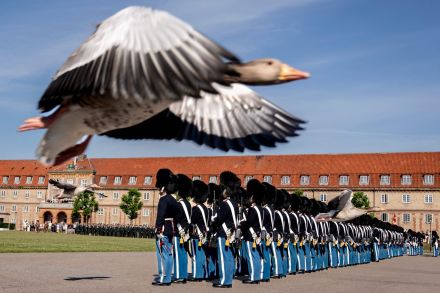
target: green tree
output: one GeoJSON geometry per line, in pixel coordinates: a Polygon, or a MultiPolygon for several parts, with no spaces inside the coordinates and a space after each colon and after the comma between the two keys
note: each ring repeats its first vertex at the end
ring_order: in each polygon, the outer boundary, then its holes
{"type": "Polygon", "coordinates": [[[298,197],[304,196],[304,193],[302,189],[295,189],[292,194],[296,196],[300,196],[298,197]]]}
{"type": "Polygon", "coordinates": [[[129,189],[128,194],[124,194],[121,199],[121,203],[119,206],[123,212],[127,215],[130,220],[131,225],[132,221],[138,217],[138,211],[142,208],[143,204],[141,200],[141,193],[136,189],[129,189]]]}
{"type": "Polygon", "coordinates": [[[362,192],[356,192],[353,194],[352,203],[353,205],[358,208],[368,208],[370,207],[370,203],[368,198],[366,194],[362,192]]]}
{"type": "Polygon", "coordinates": [[[77,196],[74,201],[72,214],[75,215],[79,215],[81,211],[81,213],[84,221],[84,223],[88,223],[92,213],[97,211],[99,207],[98,202],[97,202],[93,192],[85,191],[77,196]]]}

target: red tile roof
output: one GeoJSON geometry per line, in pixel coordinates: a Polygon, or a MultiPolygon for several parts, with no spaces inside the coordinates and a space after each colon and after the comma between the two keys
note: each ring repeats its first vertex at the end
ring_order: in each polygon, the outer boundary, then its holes
{"type": "Polygon", "coordinates": [[[0,187],[11,186],[42,186],[47,185],[46,180],[48,169],[40,164],[35,160],[0,160],[0,187]],[[38,184],[38,177],[43,176],[45,177],[45,182],[42,184],[38,184]],[[32,184],[26,184],[26,177],[32,176],[32,184]],[[3,176],[9,176],[8,183],[3,184],[3,176]],[[14,181],[14,177],[20,177],[20,183],[15,185],[14,181]]]}

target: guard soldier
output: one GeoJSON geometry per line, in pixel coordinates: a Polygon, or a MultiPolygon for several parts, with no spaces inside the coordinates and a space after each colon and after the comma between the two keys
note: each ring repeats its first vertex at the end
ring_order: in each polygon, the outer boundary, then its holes
{"type": "Polygon", "coordinates": [[[432,237],[431,242],[433,254],[434,257],[438,257],[439,253],[439,237],[436,231],[432,231],[432,237]]]}
{"type": "Polygon", "coordinates": [[[153,285],[166,286],[171,285],[171,276],[173,263],[172,250],[172,237],[176,233],[174,217],[179,213],[179,205],[173,196],[171,195],[177,191],[177,177],[168,169],[161,169],[157,172],[156,179],[156,188],[159,188],[160,192],[160,197],[157,209],[157,217],[155,226],[156,232],[156,252],[158,261],[159,275],[159,279],[152,282],[153,285]]]}
{"type": "Polygon", "coordinates": [[[218,207],[218,201],[221,195],[221,190],[220,186],[214,183],[208,183],[208,198],[206,202],[206,206],[208,209],[208,224],[209,228],[208,235],[208,244],[205,251],[207,260],[208,279],[213,280],[218,277],[218,270],[217,247],[217,240],[216,236],[212,227],[211,219],[217,215],[218,207]]]}
{"type": "Polygon", "coordinates": [[[240,180],[234,173],[227,171],[221,173],[220,178],[220,184],[222,191],[221,196],[222,200],[219,205],[218,213],[213,218],[213,223],[212,224],[213,228],[217,234],[217,247],[219,266],[219,282],[213,284],[213,287],[222,288],[231,288],[235,265],[232,250],[230,246],[234,240],[234,233],[237,227],[236,211],[239,209],[236,203],[232,201],[231,197],[238,192],[238,190],[241,184],[240,180]]]}
{"type": "Polygon", "coordinates": [[[262,235],[262,241],[261,245],[264,259],[262,267],[262,282],[269,282],[271,275],[271,261],[273,256],[272,252],[276,249],[273,242],[274,216],[274,211],[273,206],[275,198],[270,191],[272,186],[269,184],[264,182],[262,184],[264,188],[263,216],[263,223],[264,229],[266,236],[262,235]]]}

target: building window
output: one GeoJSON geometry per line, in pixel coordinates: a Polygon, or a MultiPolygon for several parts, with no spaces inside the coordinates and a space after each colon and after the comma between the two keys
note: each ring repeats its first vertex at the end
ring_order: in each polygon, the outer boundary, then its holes
{"type": "Polygon", "coordinates": [[[349,181],[349,176],[345,175],[341,175],[339,178],[339,185],[348,185],[349,181]]]}
{"type": "Polygon", "coordinates": [[[265,177],[264,175],[263,182],[265,182],[271,184],[272,182],[272,176],[266,175],[265,177]]]}
{"type": "Polygon", "coordinates": [[[426,194],[424,197],[424,203],[427,204],[432,204],[433,202],[433,198],[432,194],[426,194]]]}
{"type": "Polygon", "coordinates": [[[359,185],[368,185],[369,183],[369,176],[367,175],[361,175],[359,178],[359,185]]]}
{"type": "Polygon", "coordinates": [[[390,185],[390,175],[380,175],[380,185],[390,185]]]}
{"type": "Polygon", "coordinates": [[[411,185],[411,175],[402,175],[401,180],[401,184],[404,185],[411,185]]]}
{"type": "Polygon", "coordinates": [[[44,184],[45,178],[44,176],[39,176],[38,180],[38,184],[41,184],[39,185],[44,184]]]}
{"type": "Polygon", "coordinates": [[[388,213],[382,213],[381,216],[381,220],[384,222],[388,222],[388,213]]]}
{"type": "Polygon", "coordinates": [[[36,196],[38,198],[42,198],[43,196],[43,192],[41,191],[37,191],[36,196]]]}
{"type": "Polygon", "coordinates": [[[327,195],[325,194],[320,194],[320,201],[323,202],[327,202],[327,195]]]}
{"type": "Polygon", "coordinates": [[[286,176],[282,176],[281,181],[281,185],[289,185],[290,183],[290,176],[284,175],[286,176]]]}
{"type": "Polygon", "coordinates": [[[9,179],[9,177],[7,176],[3,176],[2,182],[3,184],[7,184],[9,179]]]}
{"type": "Polygon", "coordinates": [[[300,185],[309,185],[310,183],[310,176],[308,175],[301,175],[300,178],[300,185]]]}
{"type": "Polygon", "coordinates": [[[18,211],[17,210],[17,206],[16,205],[12,205],[11,207],[11,211],[14,212],[18,211]]]}
{"type": "Polygon", "coordinates": [[[149,217],[150,215],[150,209],[146,208],[144,208],[142,213],[144,217],[149,217]]]}
{"type": "Polygon", "coordinates": [[[403,216],[403,222],[405,223],[409,223],[411,219],[411,215],[408,213],[404,213],[403,216]]]}
{"type": "Polygon", "coordinates": [[[19,184],[20,182],[20,177],[18,176],[17,175],[14,179],[14,184],[19,184]]]}
{"type": "Polygon", "coordinates": [[[100,215],[104,215],[104,210],[101,206],[99,209],[98,207],[98,211],[97,214],[100,215]]]}
{"type": "Polygon", "coordinates": [[[249,176],[245,176],[245,184],[247,184],[252,178],[253,180],[253,176],[247,175],[249,176]]]}
{"type": "Polygon", "coordinates": [[[31,176],[27,176],[26,179],[26,184],[31,184],[32,182],[33,177],[31,176]]]}
{"type": "Polygon", "coordinates": [[[112,207],[112,215],[115,215],[113,216],[118,215],[118,208],[114,207],[113,209],[112,207]]]}
{"type": "Polygon", "coordinates": [[[99,200],[103,200],[105,196],[105,194],[101,192],[97,194],[99,195],[98,196],[99,200]]]}
{"type": "Polygon", "coordinates": [[[423,184],[426,185],[433,185],[434,183],[434,175],[427,174],[423,176],[423,184]]]}
{"type": "Polygon", "coordinates": [[[433,219],[433,215],[431,214],[425,214],[425,223],[429,224],[432,223],[433,219]]]}
{"type": "Polygon", "coordinates": [[[210,176],[209,179],[209,183],[212,183],[217,184],[217,176],[210,176]]]}
{"type": "Polygon", "coordinates": [[[119,193],[118,192],[114,192],[113,195],[113,200],[118,200],[119,198],[119,193]]]}
{"type": "Polygon", "coordinates": [[[328,185],[329,180],[329,176],[325,175],[321,175],[319,178],[319,185],[328,185]]]}
{"type": "Polygon", "coordinates": [[[120,176],[115,176],[114,183],[116,185],[120,185],[122,181],[122,177],[120,176]]]}
{"type": "Polygon", "coordinates": [[[5,198],[6,194],[6,191],[5,190],[1,190],[0,193],[0,197],[1,197],[5,198]]]}
{"type": "Polygon", "coordinates": [[[152,176],[145,176],[144,181],[144,185],[151,185],[152,183],[152,176]]]}
{"type": "Polygon", "coordinates": [[[31,191],[27,190],[25,192],[25,198],[29,198],[30,196],[30,192],[31,191]]]}
{"type": "Polygon", "coordinates": [[[69,184],[73,185],[74,183],[74,179],[66,179],[66,183],[69,184]]]}
{"type": "Polygon", "coordinates": [[[40,211],[40,209],[37,205],[35,211],[37,213],[41,212],[40,211]]]}
{"type": "Polygon", "coordinates": [[[129,179],[129,185],[135,185],[137,180],[137,177],[135,176],[130,176],[129,179]]]}
{"type": "Polygon", "coordinates": [[[197,180],[201,180],[201,176],[193,176],[192,179],[193,181],[197,180]]]}
{"type": "Polygon", "coordinates": [[[5,212],[5,206],[4,205],[0,205],[0,212],[5,212]]]}
{"type": "Polygon", "coordinates": [[[150,200],[150,192],[144,192],[143,196],[145,201],[146,199],[147,201],[150,200]]]}
{"type": "Polygon", "coordinates": [[[410,203],[410,196],[409,194],[405,194],[403,195],[402,196],[402,202],[405,203],[410,203]]]}
{"type": "Polygon", "coordinates": [[[25,213],[29,212],[29,207],[30,206],[26,205],[24,206],[23,207],[23,212],[25,213]]]}
{"type": "Polygon", "coordinates": [[[18,192],[19,191],[15,190],[13,192],[13,197],[17,198],[16,197],[18,196],[18,192]]]}
{"type": "Polygon", "coordinates": [[[389,194],[382,194],[381,197],[381,203],[385,204],[389,202],[388,195],[389,194]]]}
{"type": "Polygon", "coordinates": [[[80,183],[82,187],[83,186],[87,186],[88,184],[88,179],[81,179],[80,183]]]}
{"type": "Polygon", "coordinates": [[[99,184],[102,185],[106,185],[107,183],[107,176],[101,176],[100,179],[99,184]]]}

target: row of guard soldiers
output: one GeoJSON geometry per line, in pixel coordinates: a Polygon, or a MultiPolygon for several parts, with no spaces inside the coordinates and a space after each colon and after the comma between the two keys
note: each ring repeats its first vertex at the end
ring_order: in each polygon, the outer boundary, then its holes
{"type": "Polygon", "coordinates": [[[153,285],[167,286],[174,283],[198,282],[204,280],[213,280],[213,288],[230,288],[234,278],[241,278],[243,283],[256,284],[300,273],[307,273],[332,268],[363,264],[404,255],[405,236],[403,228],[365,215],[346,222],[317,222],[314,217],[319,213],[328,212],[327,204],[278,189],[267,183],[261,183],[255,179],[248,181],[246,190],[241,187],[241,181],[233,172],[225,171],[220,176],[220,184],[206,184],[199,180],[193,181],[183,174],[174,174],[168,169],[160,169],[157,174],[156,186],[160,191],[161,196],[159,200],[156,224],[156,245],[159,278],[153,281],[153,285]],[[190,274],[187,267],[191,267],[190,274]]]}
{"type": "Polygon", "coordinates": [[[155,238],[155,228],[144,225],[131,225],[109,224],[77,224],[75,227],[75,234],[85,235],[102,236],[124,237],[137,238],[155,238]]]}

